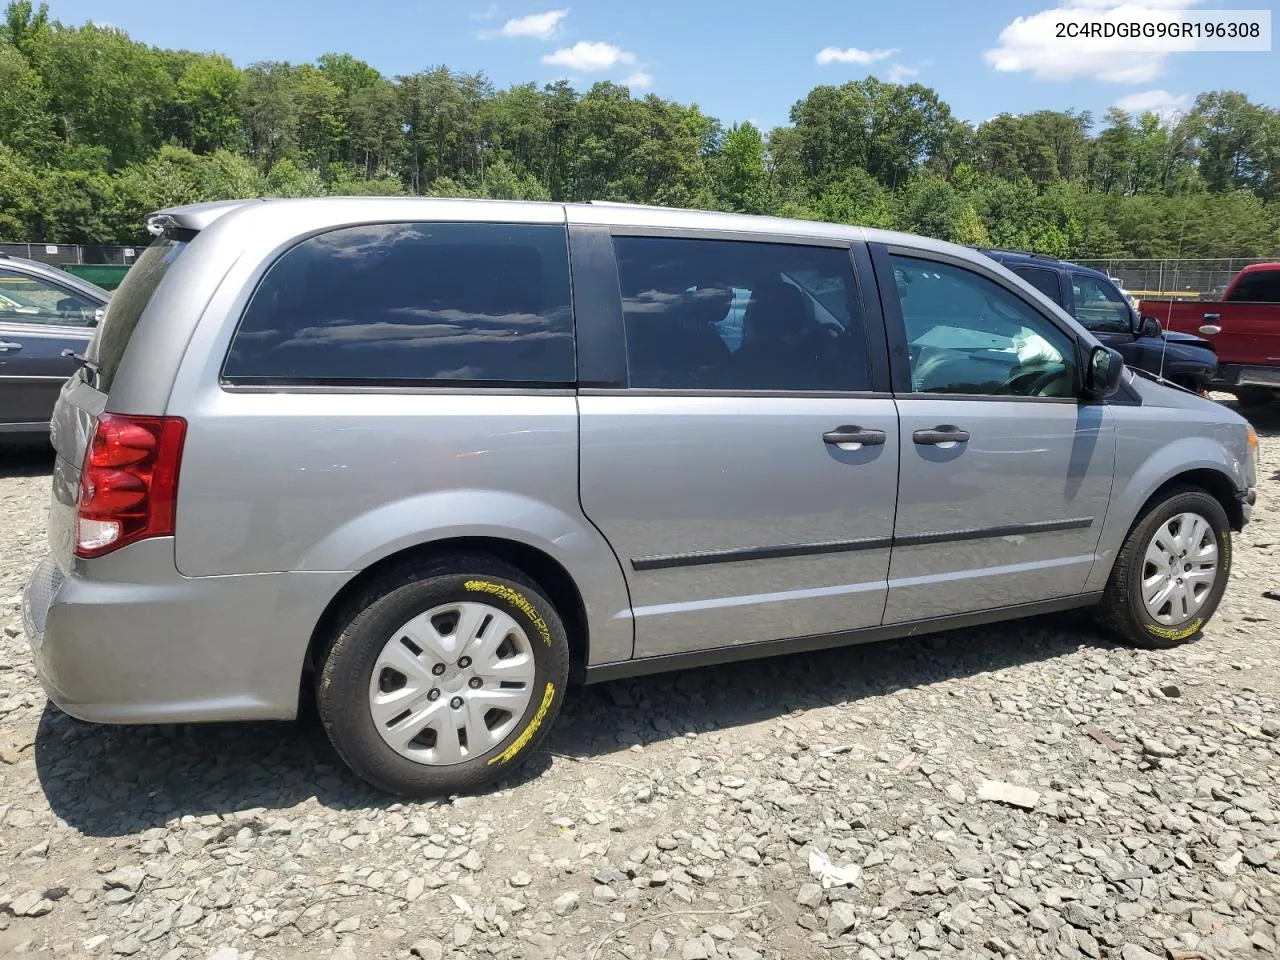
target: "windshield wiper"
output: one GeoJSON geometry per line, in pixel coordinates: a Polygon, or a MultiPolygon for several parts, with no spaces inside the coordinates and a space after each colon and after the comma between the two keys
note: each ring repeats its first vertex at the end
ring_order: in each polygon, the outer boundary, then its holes
{"type": "Polygon", "coordinates": [[[92,375],[92,381],[90,385],[96,387],[101,373],[101,367],[95,362],[90,360],[84,355],[76,352],[72,349],[68,348],[61,351],[61,356],[67,357],[74,360],[82,369],[92,375]]]}

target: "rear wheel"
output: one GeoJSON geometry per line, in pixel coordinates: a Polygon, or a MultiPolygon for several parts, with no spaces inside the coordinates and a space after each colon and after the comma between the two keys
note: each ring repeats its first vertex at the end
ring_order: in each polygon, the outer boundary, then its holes
{"type": "Polygon", "coordinates": [[[1131,531],[1118,555],[1099,610],[1102,623],[1125,642],[1142,647],[1162,649],[1180,645],[1199,633],[1216,611],[1226,587],[1230,571],[1231,555],[1230,525],[1224,509],[1216,499],[1202,490],[1187,488],[1175,491],[1151,509],[1131,531]]]}
{"type": "Polygon", "coordinates": [[[1243,407],[1253,407],[1265,405],[1275,398],[1275,391],[1261,387],[1244,387],[1237,390],[1236,395],[1239,405],[1243,407]]]}
{"type": "Polygon", "coordinates": [[[379,581],[353,603],[326,654],[317,681],[317,703],[323,724],[338,754],[357,774],[380,789],[403,797],[421,797],[484,789],[523,763],[548,731],[561,707],[568,674],[568,642],[559,615],[540,589],[519,571],[486,557],[466,557],[405,571],[379,581]]]}

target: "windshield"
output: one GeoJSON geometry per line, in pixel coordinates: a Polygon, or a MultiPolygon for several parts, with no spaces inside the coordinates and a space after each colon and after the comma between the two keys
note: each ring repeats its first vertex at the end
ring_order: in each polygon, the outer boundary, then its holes
{"type": "Polygon", "coordinates": [[[147,305],[167,272],[186,245],[186,241],[161,236],[149,246],[130,269],[109,302],[104,316],[89,347],[88,358],[98,364],[100,370],[96,387],[105,393],[109,391],[131,336],[147,305]]]}

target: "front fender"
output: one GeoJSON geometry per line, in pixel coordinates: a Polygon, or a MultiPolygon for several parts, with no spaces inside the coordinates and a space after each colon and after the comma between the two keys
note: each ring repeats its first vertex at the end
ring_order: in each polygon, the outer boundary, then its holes
{"type": "Polygon", "coordinates": [[[590,641],[589,663],[630,659],[633,647],[633,629],[629,596],[621,568],[608,543],[584,517],[570,515],[547,503],[501,490],[469,489],[426,493],[387,503],[349,520],[324,537],[303,557],[300,569],[311,571],[347,571],[353,575],[403,550],[449,539],[481,537],[511,541],[542,551],[561,565],[576,583],[586,609],[590,641]]]}
{"type": "Polygon", "coordinates": [[[1196,470],[1211,470],[1221,475],[1240,491],[1247,487],[1246,467],[1221,439],[1208,436],[1191,436],[1160,444],[1153,450],[1145,450],[1140,438],[1119,437],[1115,482],[1105,524],[1099,542],[1096,561],[1085,588],[1087,592],[1102,590],[1105,586],[1117,555],[1143,507],[1155,492],[1171,480],[1196,470]]]}

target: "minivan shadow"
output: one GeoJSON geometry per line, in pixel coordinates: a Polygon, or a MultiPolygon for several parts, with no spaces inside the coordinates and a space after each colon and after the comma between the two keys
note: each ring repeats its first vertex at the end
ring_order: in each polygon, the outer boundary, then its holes
{"type": "Polygon", "coordinates": [[[53,447],[45,440],[18,441],[7,440],[0,444],[0,478],[21,477],[47,475],[52,472],[55,457],[53,447]]]}
{"type": "MultiPolygon", "coordinates": [[[[883,695],[892,691],[1068,655],[1082,646],[1111,647],[1085,616],[1067,614],[916,639],[880,643],[622,681],[573,691],[548,741],[535,757],[502,786],[517,790],[547,769],[553,753],[585,759],[616,752],[635,743],[651,744],[692,732],[722,730],[782,717],[788,713],[883,695]]],[[[265,723],[112,727],[77,722],[47,705],[35,736],[36,774],[53,811],[75,829],[92,836],[119,836],[136,833],[186,815],[221,814],[258,808],[273,812],[313,797],[326,808],[354,810],[390,806],[395,800],[368,787],[343,768],[311,712],[295,723],[265,723]]]]}

